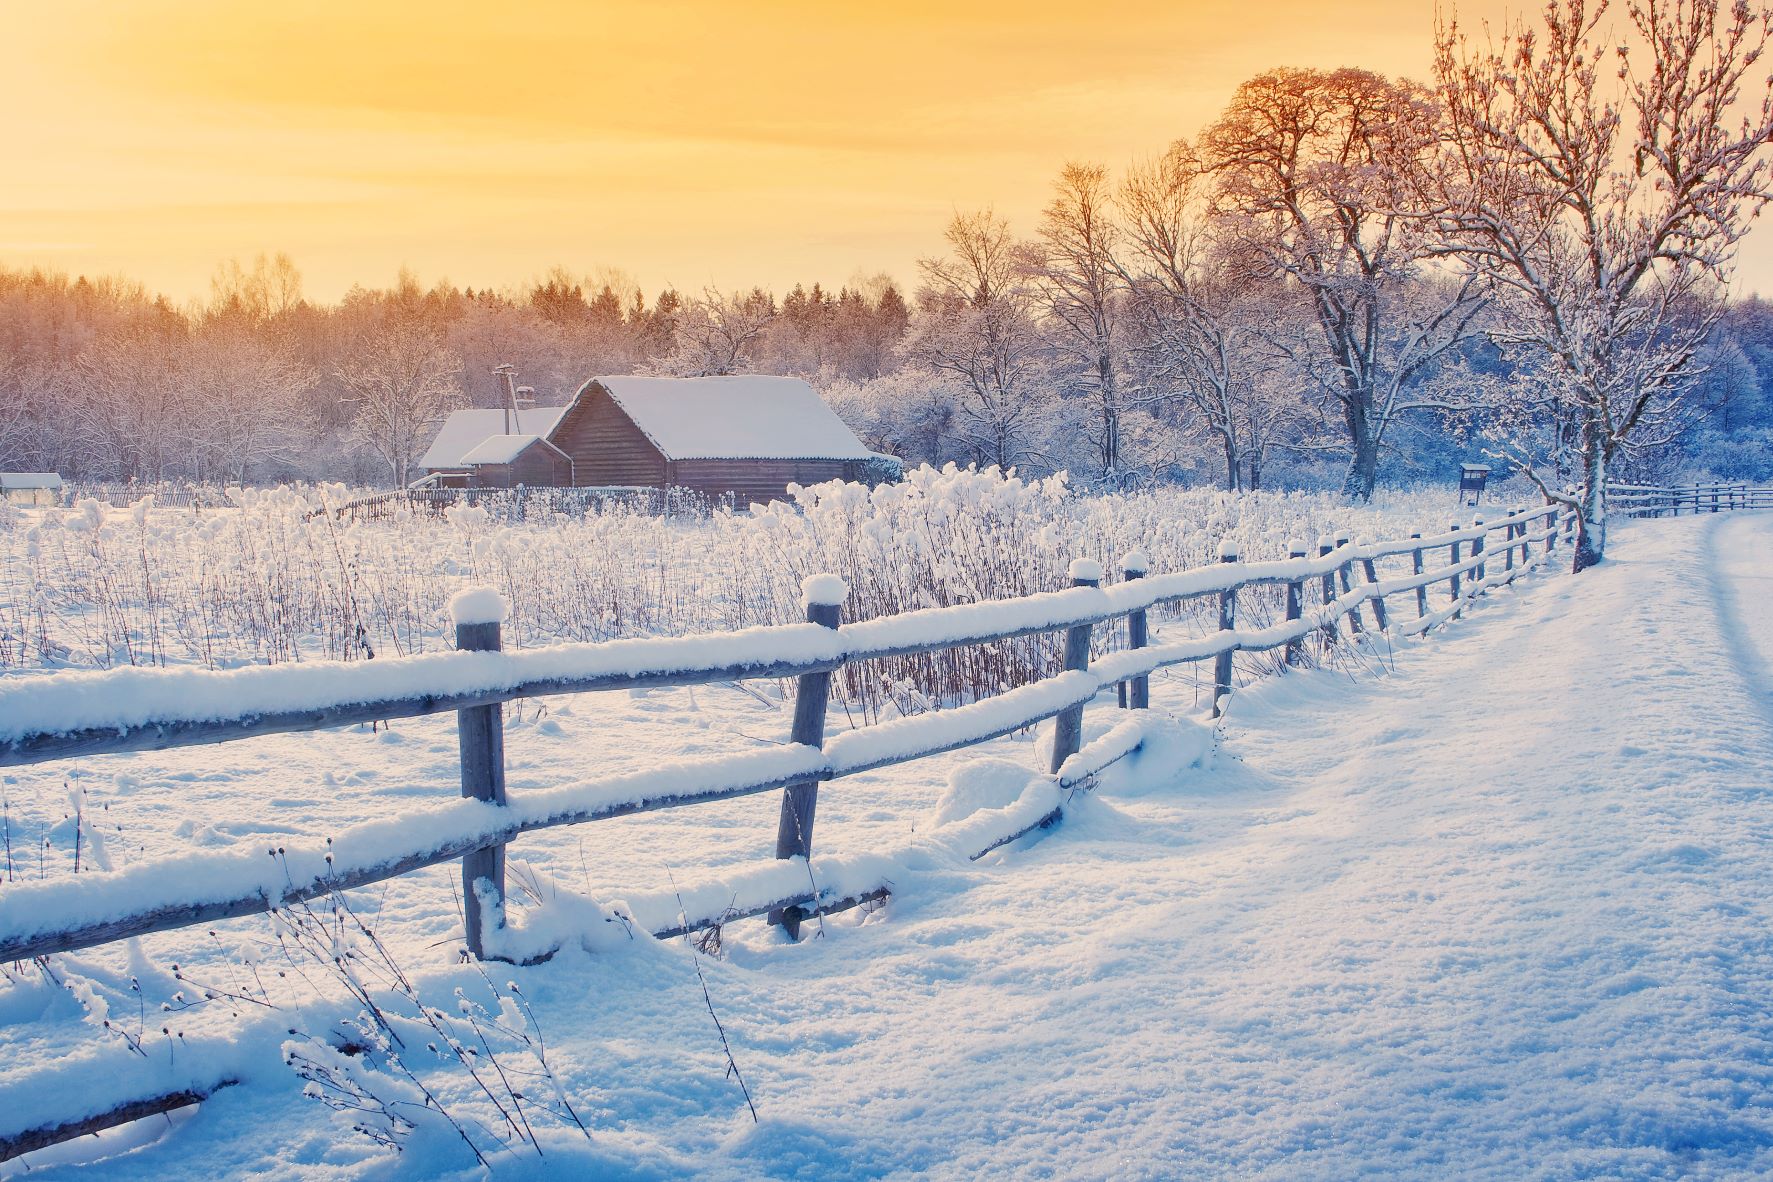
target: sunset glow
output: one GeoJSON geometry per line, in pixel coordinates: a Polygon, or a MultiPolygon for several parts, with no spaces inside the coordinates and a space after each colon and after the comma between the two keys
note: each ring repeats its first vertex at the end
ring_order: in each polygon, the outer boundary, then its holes
{"type": "MultiPolygon", "coordinates": [[[[1424,0],[1374,0],[1354,6],[1283,0],[1252,6],[1202,2],[1093,5],[905,3],[856,7],[827,3],[372,3],[344,0],[262,7],[218,0],[72,0],[9,8],[0,27],[12,50],[0,87],[13,170],[0,195],[0,264],[128,274],[179,298],[203,294],[219,261],[284,249],[297,260],[312,298],[333,299],[352,283],[386,284],[400,266],[467,285],[519,283],[560,262],[575,271],[622,266],[649,288],[840,282],[862,269],[910,279],[952,210],[992,204],[1026,229],[1066,159],[1121,165],[1202,127],[1244,78],[1273,65],[1360,65],[1391,74],[1427,74],[1434,16],[1424,0]]],[[[1461,6],[1467,23],[1502,10],[1487,2],[1461,6]]],[[[1744,279],[1757,280],[1752,242],[1744,279]]]]}

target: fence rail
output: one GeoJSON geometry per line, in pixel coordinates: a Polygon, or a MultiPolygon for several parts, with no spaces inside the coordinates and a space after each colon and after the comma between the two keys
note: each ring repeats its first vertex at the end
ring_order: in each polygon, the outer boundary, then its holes
{"type": "MultiPolygon", "coordinates": [[[[1062,817],[1064,795],[1139,748],[1152,673],[1178,664],[1214,661],[1213,713],[1232,690],[1231,654],[1281,649],[1287,666],[1304,662],[1308,644],[1344,644],[1368,628],[1414,635],[1458,616],[1477,597],[1551,558],[1573,534],[1575,515],[1554,506],[1533,506],[1431,535],[1376,543],[1322,538],[1315,555],[1296,543],[1285,560],[1245,563],[1231,552],[1209,567],[1153,575],[1133,561],[1111,587],[1095,563],[1074,563],[1070,589],[842,624],[840,580],[809,579],[807,622],[724,634],[501,651],[497,614],[470,600],[457,615],[457,652],[359,663],[316,663],[224,671],[127,669],[0,681],[0,767],[109,753],[171,748],[456,710],[463,798],[422,816],[358,824],[316,848],[196,856],[52,882],[11,884],[0,897],[0,959],[20,960],[92,947],[120,939],[264,912],[449,861],[462,861],[467,947],[476,957],[546,958],[549,948],[523,950],[504,920],[504,848],[527,832],[783,790],[774,862],[762,863],[746,896],[646,925],[658,936],[678,935],[746,916],[765,915],[794,934],[802,921],[886,896],[891,884],[857,871],[815,886],[812,832],[820,783],[973,745],[1056,718],[1052,758],[1040,791],[986,827],[962,825],[951,847],[975,859],[1062,817]],[[789,745],[507,796],[504,788],[502,703],[536,695],[723,682],[756,677],[795,678],[799,684],[789,745]],[[1065,671],[979,702],[824,737],[830,676],[849,662],[956,648],[1039,633],[1065,634],[1065,671]],[[1153,607],[1201,597],[1219,600],[1218,630],[1172,642],[1152,637],[1146,616],[1153,607]],[[1116,684],[1124,688],[1129,720],[1086,746],[1081,725],[1085,705],[1116,684]],[[1258,585],[1285,587],[1285,620],[1263,627],[1239,626],[1236,596],[1258,585]],[[1091,630],[1124,618],[1131,646],[1090,660],[1091,630]],[[1382,574],[1380,562],[1407,560],[1407,572],[1382,574]]],[[[230,1081],[218,1078],[205,1087],[127,1098],[112,1124],[180,1106],[230,1081]]],[[[60,1125],[9,1129],[0,1117],[0,1161],[59,1139],[60,1125]]],[[[84,1117],[68,1136],[107,1126],[84,1117]]]]}

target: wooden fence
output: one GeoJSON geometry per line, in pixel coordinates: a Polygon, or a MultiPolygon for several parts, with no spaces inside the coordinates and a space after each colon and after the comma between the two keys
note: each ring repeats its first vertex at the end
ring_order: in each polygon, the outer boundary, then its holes
{"type": "Polygon", "coordinates": [[[687,488],[638,486],[532,487],[472,488],[422,487],[399,489],[367,496],[309,514],[310,519],[330,511],[336,517],[359,521],[390,520],[402,511],[435,518],[456,504],[482,505],[500,516],[520,517],[542,511],[581,516],[616,509],[653,516],[706,516],[711,505],[708,497],[687,488]]]}
{"type": "MultiPolygon", "coordinates": [[[[1287,666],[1304,662],[1308,646],[1347,643],[1366,630],[1416,635],[1458,616],[1476,597],[1551,558],[1572,535],[1576,519],[1565,509],[1538,505],[1433,535],[1369,544],[1322,538],[1314,555],[1296,542],[1285,560],[1244,564],[1228,549],[1218,565],[1152,575],[1135,558],[1110,587],[1094,562],[1073,563],[1071,589],[842,624],[840,580],[809,580],[807,622],[726,634],[502,651],[498,622],[458,615],[456,652],[347,664],[270,666],[228,671],[131,669],[0,682],[0,766],[202,744],[456,711],[463,798],[408,827],[374,823],[346,830],[322,848],[236,855],[206,855],[201,876],[182,874],[184,860],[50,882],[10,884],[0,896],[0,960],[19,961],[276,909],[452,860],[462,862],[467,947],[474,956],[513,956],[504,918],[506,846],[527,832],[782,790],[774,865],[796,873],[760,875],[750,896],[651,927],[662,938],[763,914],[795,935],[802,922],[888,895],[886,880],[817,886],[811,854],[819,787],[828,781],[978,744],[1056,718],[1052,759],[1040,791],[964,838],[974,859],[1060,819],[1066,795],[1139,748],[1152,673],[1169,666],[1212,660],[1214,716],[1233,689],[1232,653],[1282,650],[1287,666]],[[511,796],[504,783],[502,703],[540,695],[729,682],[749,678],[796,678],[791,744],[511,796]],[[849,662],[939,651],[1043,633],[1064,633],[1065,670],[982,702],[824,736],[831,674],[849,662]],[[1174,641],[1151,638],[1148,610],[1201,597],[1217,600],[1219,630],[1174,641]],[[1259,585],[1285,588],[1284,620],[1259,629],[1238,627],[1238,594],[1259,585]],[[1120,686],[1129,719],[1086,746],[1082,741],[1083,708],[1109,686],[1120,686]],[[1130,646],[1090,660],[1092,630],[1123,619],[1130,646]]],[[[0,1159],[198,1101],[235,1079],[220,1075],[171,1090],[128,1095],[101,1116],[11,1128],[0,1115],[0,1159]]],[[[546,948],[522,952],[525,962],[546,958],[546,948]]]]}
{"type": "Polygon", "coordinates": [[[1656,486],[1613,484],[1608,485],[1607,501],[1611,510],[1623,516],[1634,517],[1676,516],[1683,512],[1710,513],[1740,509],[1758,509],[1773,508],[1773,487],[1754,487],[1746,483],[1679,486],[1656,486]]]}

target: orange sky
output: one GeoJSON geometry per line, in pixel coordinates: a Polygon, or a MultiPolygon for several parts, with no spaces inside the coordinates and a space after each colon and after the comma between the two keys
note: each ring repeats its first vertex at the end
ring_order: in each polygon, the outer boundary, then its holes
{"type": "MultiPolygon", "coordinates": [[[[128,274],[179,298],[203,295],[220,260],[282,249],[295,257],[311,297],[334,299],[354,281],[385,285],[402,265],[472,286],[517,284],[560,262],[574,272],[623,267],[647,287],[841,282],[863,269],[910,279],[953,209],[993,204],[1027,232],[1058,167],[1070,157],[1120,165],[1202,127],[1241,81],[1269,65],[1357,66],[1421,76],[1427,72],[1433,7],[1429,0],[1303,0],[1046,3],[805,0],[473,0],[56,0],[0,0],[0,42],[9,46],[0,89],[6,179],[0,183],[0,263],[128,274]]],[[[1773,249],[1751,241],[1743,260],[1747,285],[1773,289],[1773,249]]],[[[1502,0],[1466,0],[1466,23],[1503,11],[1502,0]]]]}

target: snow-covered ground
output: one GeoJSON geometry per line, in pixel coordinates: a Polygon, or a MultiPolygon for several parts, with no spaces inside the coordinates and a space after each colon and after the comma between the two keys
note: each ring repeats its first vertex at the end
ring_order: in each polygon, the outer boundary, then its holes
{"type": "MultiPolygon", "coordinates": [[[[1495,595],[1445,630],[1336,668],[1262,682],[1234,697],[1216,758],[1158,781],[1129,773],[1072,802],[1060,827],[971,864],[931,858],[909,866],[884,910],[826,919],[821,936],[787,946],[757,921],[729,925],[721,960],[637,938],[496,976],[519,984],[590,1138],[537,1112],[542,1150],[495,1160],[501,1176],[778,1178],[975,1177],[1753,1177],[1773,1173],[1773,812],[1772,514],[1617,524],[1610,563],[1579,578],[1544,572],[1495,595]],[[698,964],[759,1118],[732,1079],[702,992],[698,964]]],[[[4,777],[17,874],[69,855],[68,787],[83,788],[114,865],[202,845],[265,844],[423,805],[456,777],[454,728],[434,718],[369,729],[27,768],[4,777]]],[[[74,1171],[93,1142],[37,1154],[34,1171],[52,1177],[425,1177],[461,1170],[459,1140],[427,1128],[396,1158],[351,1132],[349,1120],[301,1097],[302,1081],[274,1061],[286,1025],[317,1032],[348,1013],[273,981],[276,1014],[210,1004],[169,1019],[193,1037],[246,1023],[252,1077],[175,1122],[151,1121],[111,1143],[147,1145],[74,1171]]],[[[788,711],[736,687],[573,698],[527,706],[506,739],[512,793],[677,755],[743,750],[784,737],[788,711]]],[[[526,837],[512,852],[566,886],[602,899],[702,878],[769,852],[777,802],[766,796],[526,837]]],[[[832,784],[821,795],[816,846],[835,853],[895,849],[932,825],[947,777],[981,756],[1034,767],[1031,742],[1002,742],[832,784]]],[[[130,1030],[128,974],[138,975],[150,1011],[175,989],[168,965],[207,982],[247,980],[241,958],[268,945],[261,919],[55,960],[60,977],[96,991],[130,1030]]],[[[457,913],[450,871],[439,868],[357,896],[428,1002],[454,1009],[453,988],[496,1009],[478,972],[446,964],[457,913]]],[[[0,994],[6,1028],[0,1111],[25,1103],[34,1074],[108,1039],[72,996],[25,968],[0,994]]],[[[459,1071],[439,1064],[425,1075],[466,1122],[494,1123],[459,1071]]],[[[1188,673],[1154,682],[1154,704],[1182,713],[1197,702],[1188,673]]]]}

